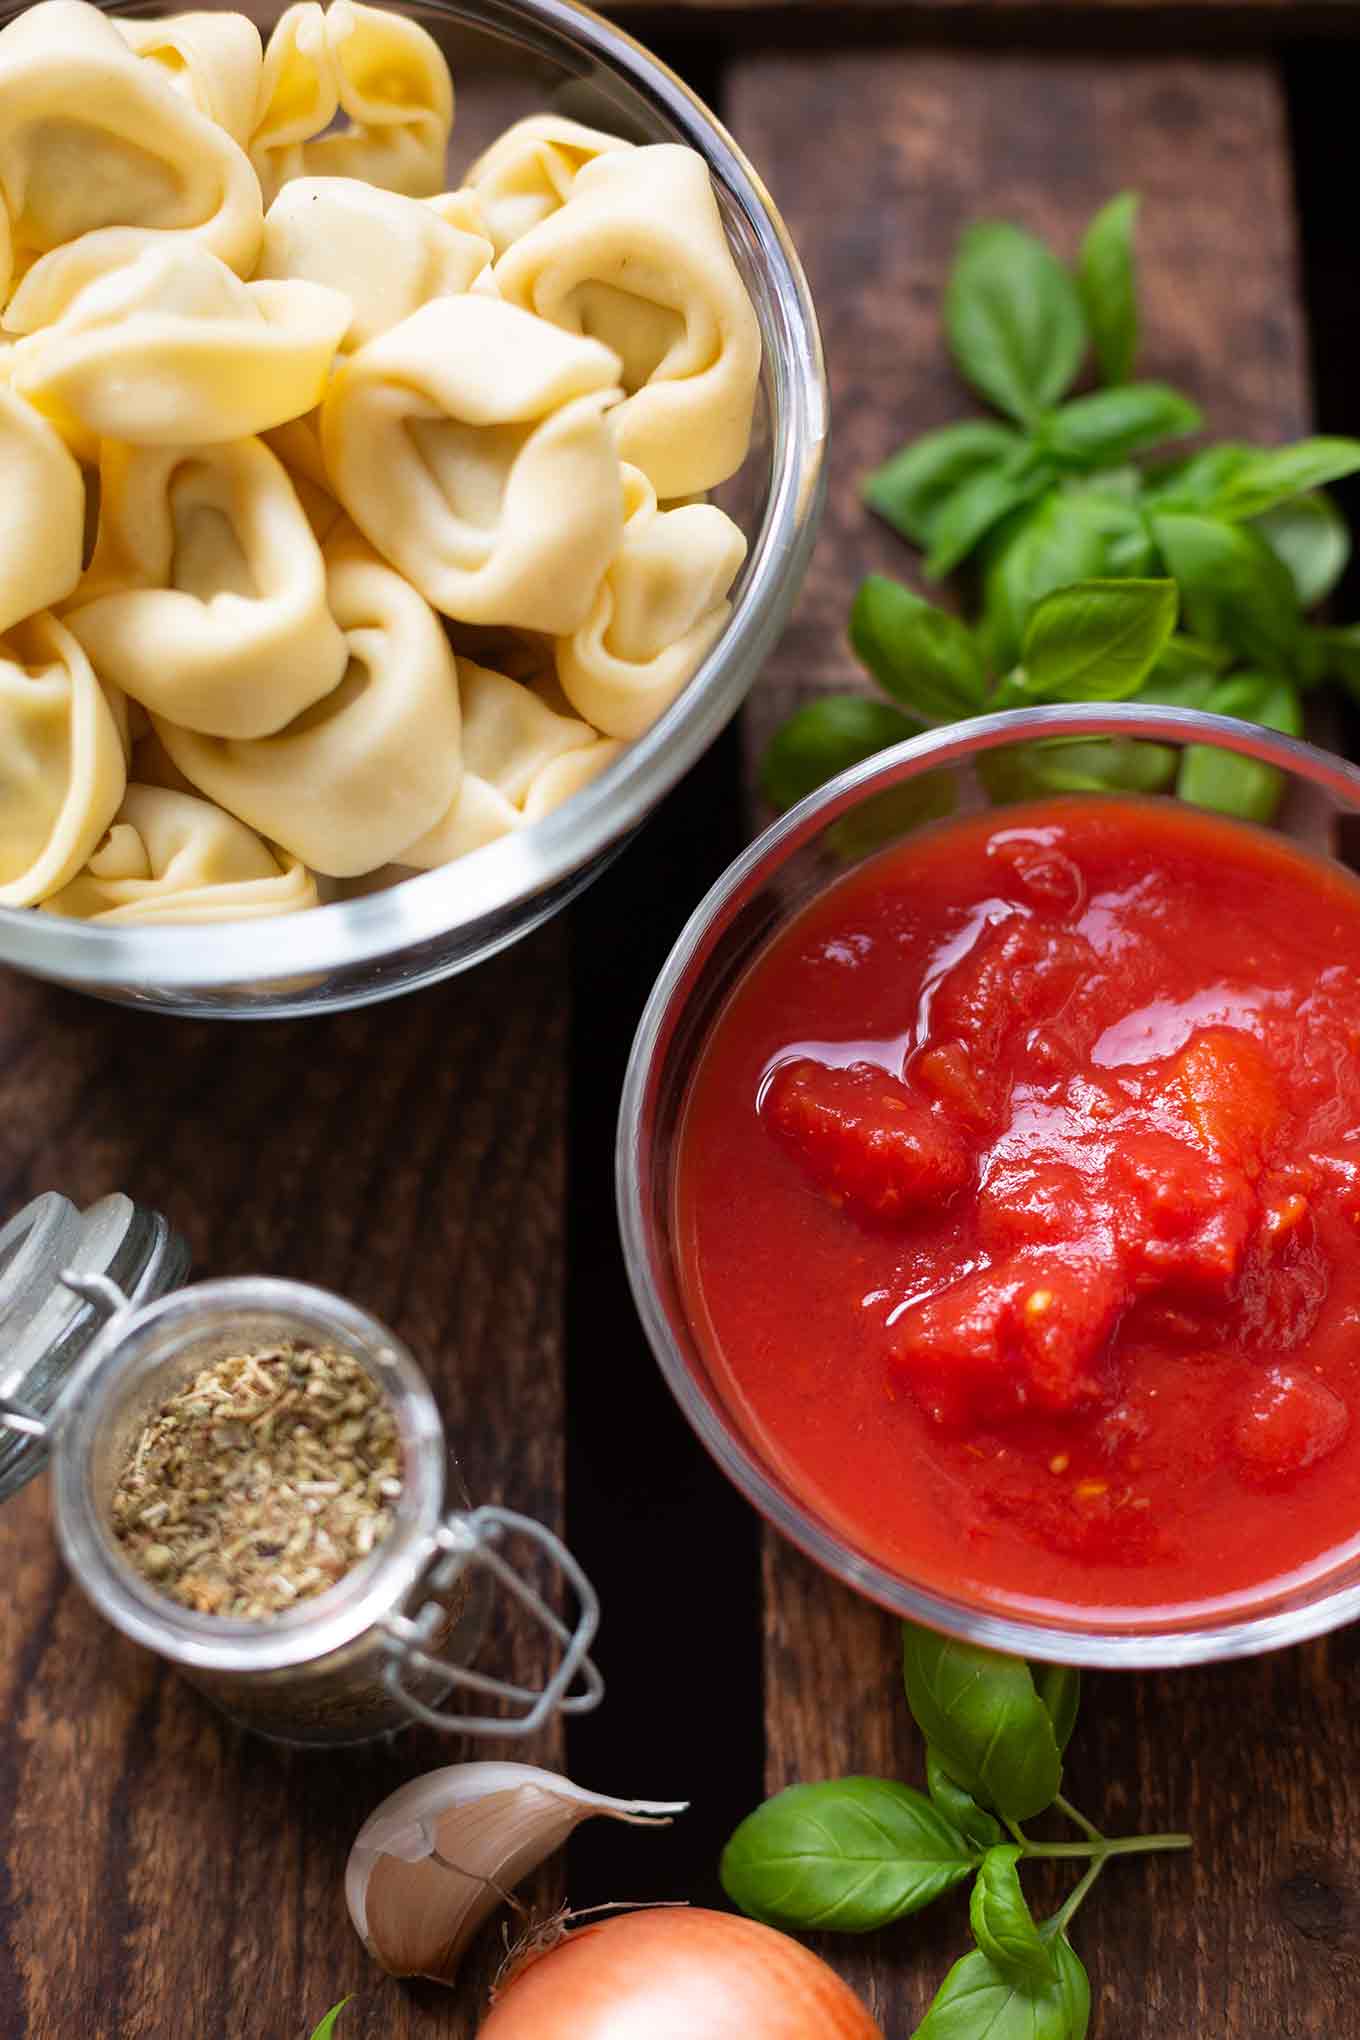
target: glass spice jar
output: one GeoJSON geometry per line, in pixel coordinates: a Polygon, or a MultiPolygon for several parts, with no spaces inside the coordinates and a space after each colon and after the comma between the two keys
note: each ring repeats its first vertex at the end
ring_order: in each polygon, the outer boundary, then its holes
{"type": "Polygon", "coordinates": [[[572,1557],[546,1526],[502,1508],[469,1506],[431,1391],[410,1352],[385,1326],[344,1299],[308,1285],[258,1276],[212,1281],[157,1295],[187,1270],[187,1255],[163,1250],[157,1276],[129,1297],[108,1272],[91,1266],[55,1268],[51,1256],[29,1255],[29,1282],[13,1281],[32,1207],[0,1235],[0,1334],[10,1322],[67,1325],[70,1302],[81,1312],[82,1339],[65,1332],[59,1364],[39,1340],[29,1340],[27,1371],[7,1359],[0,1381],[0,1425],[22,1440],[13,1491],[50,1451],[54,1526],[68,1568],[96,1607],[120,1631],[173,1664],[242,1727],[281,1742],[332,1746],[390,1734],[412,1720],[471,1736],[529,1736],[554,1714],[584,1712],[598,1704],[604,1686],[587,1653],[598,1624],[598,1597],[572,1557]],[[112,1495],[137,1438],[166,1401],[220,1359],[284,1343],[337,1347],[357,1360],[386,1399],[397,1424],[402,1483],[388,1535],[331,1587],[270,1618],[250,1621],[201,1614],[160,1592],[130,1563],[111,1528],[112,1495]],[[510,1595],[546,1633],[556,1663],[541,1687],[524,1687],[472,1669],[495,1585],[510,1595]],[[563,1622],[503,1547],[526,1546],[560,1573],[576,1599],[574,1623],[563,1622]],[[454,1689],[500,1704],[501,1711],[454,1713],[441,1704],[454,1689]]]}

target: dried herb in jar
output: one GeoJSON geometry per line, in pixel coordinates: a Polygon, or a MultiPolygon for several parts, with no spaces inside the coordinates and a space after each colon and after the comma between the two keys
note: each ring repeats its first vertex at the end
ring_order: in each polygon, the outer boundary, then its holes
{"type": "Polygon", "coordinates": [[[352,1355],[329,1345],[284,1344],[223,1357],[164,1403],[141,1431],[115,1489],[111,1507],[112,1530],[129,1560],[158,1590],[198,1613],[245,1619],[268,1619],[335,1584],[389,1533],[401,1487],[400,1453],[393,1407],[379,1386],[352,1355]]]}

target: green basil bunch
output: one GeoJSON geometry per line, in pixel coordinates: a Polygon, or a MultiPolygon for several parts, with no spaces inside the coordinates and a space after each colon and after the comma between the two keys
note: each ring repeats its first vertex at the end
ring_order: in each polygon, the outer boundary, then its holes
{"type": "MultiPolygon", "coordinates": [[[[1164,383],[1130,381],[1139,331],[1132,235],[1138,200],[1123,193],[1095,217],[1073,273],[1037,238],[1008,223],[982,223],[966,231],[945,293],[945,330],[960,373],[1008,422],[972,419],[929,434],[893,455],[864,485],[867,504],[924,553],[926,578],[938,579],[967,563],[979,613],[971,626],[884,576],[870,576],[856,595],[849,629],[854,650],[892,702],[839,696],[809,704],[774,736],[763,767],[766,797],[784,808],[848,765],[929,725],[1034,702],[1138,700],[1201,707],[1297,734],[1302,726],[1301,692],[1331,676],[1360,697],[1360,632],[1316,628],[1304,615],[1333,589],[1349,559],[1349,531],[1324,486],[1360,469],[1360,441],[1323,437],[1269,450],[1228,442],[1175,460],[1150,454],[1201,429],[1199,408],[1164,383]],[[1104,388],[1069,394],[1092,350],[1104,388]],[[1186,633],[1172,640],[1176,609],[1154,653],[1148,650],[1175,604],[1186,633]],[[1109,591],[1119,582],[1134,590],[1122,611],[1109,591]]],[[[1267,819],[1279,794],[1275,774],[1207,750],[1180,761],[1168,748],[1107,742],[1036,753],[1021,792],[1087,787],[1166,790],[1237,815],[1267,819]]]]}
{"type": "Polygon", "coordinates": [[[1034,1665],[904,1624],[904,1679],[909,1707],[926,1740],[926,1794],[894,1781],[858,1777],[794,1786],[768,1800],[737,1827],[721,1859],[721,1878],[727,1894],[742,1911],[782,1929],[869,1932],[912,1914],[971,1878],[970,1925],[976,1947],[950,1969],[916,2035],[923,2040],[1084,2040],[1091,1996],[1085,1971],[1067,1936],[1070,1922],[1111,1856],[1190,1847],[1190,1837],[1176,1833],[1108,1839],[1061,1796],[1063,1758],[1080,1706],[1080,1675],[1072,1668],[1034,1665]],[[1073,1859],[1085,1872],[1057,1914],[1037,1923],[1023,1894],[1018,1865],[1033,1858],[1073,1859]],[[1081,1830],[1080,1842],[1032,1841],[1020,1823],[1054,1808],[1081,1830]]]}

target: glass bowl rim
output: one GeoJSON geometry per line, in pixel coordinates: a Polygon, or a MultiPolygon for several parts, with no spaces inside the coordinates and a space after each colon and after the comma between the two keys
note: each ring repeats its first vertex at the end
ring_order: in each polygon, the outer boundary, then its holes
{"type": "MultiPolygon", "coordinates": [[[[556,904],[549,895],[627,837],[724,728],[785,620],[811,550],[826,486],[829,390],[819,325],[806,275],[783,221],[759,175],[714,113],[671,69],[626,31],[575,0],[425,0],[430,9],[483,26],[493,13],[508,30],[518,21],[546,27],[627,84],[671,122],[732,193],[755,238],[786,344],[785,407],[771,422],[770,483],[761,529],[753,536],[745,581],[723,633],[674,704],[596,780],[555,813],[443,867],[406,878],[390,888],[296,913],[243,921],[161,926],[92,923],[25,908],[0,908],[0,963],[95,991],[145,983],[184,996],[274,983],[383,961],[508,913],[518,917],[489,935],[467,962],[481,961],[530,931],[556,904]]],[[[406,987],[386,981],[372,989],[350,988],[343,1003],[350,1007],[394,996],[406,987]]],[[[270,1018],[247,1007],[203,1009],[203,1017],[270,1018]]],[[[141,12],[139,0],[111,0],[110,13],[141,12]]],[[[0,5],[0,23],[24,10],[0,5]]]]}
{"type": "Polygon", "coordinates": [[[1323,1635],[1360,1616],[1360,1583],[1326,1589],[1326,1574],[1289,1607],[1138,1628],[1036,1620],[994,1612],[908,1580],[853,1548],[846,1538],[776,1484],[738,1430],[703,1394],[672,1331],[655,1280],[640,1131],[669,1023],[684,1010],[686,981],[704,962],[704,947],[749,892],[802,845],[865,799],[931,768],[963,763],[982,753],[1037,736],[1117,736],[1207,742],[1282,770],[1326,791],[1360,814],[1360,768],[1310,743],[1231,718],[1192,709],[1121,703],[1038,707],[1002,712],[928,730],[846,770],[768,826],[716,881],[684,925],[654,985],[634,1037],[621,1099],[616,1142],[616,1197],[625,1267],[642,1327],[667,1384],[701,1443],[760,1516],[826,1572],[894,1615],[992,1649],[1039,1660],[1110,1669],[1170,1668],[1251,1656],[1323,1635]]]}

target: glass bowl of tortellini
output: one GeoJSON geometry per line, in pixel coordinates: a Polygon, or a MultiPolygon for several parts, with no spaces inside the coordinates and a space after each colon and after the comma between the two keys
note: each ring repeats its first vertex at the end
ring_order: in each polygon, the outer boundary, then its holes
{"type": "Polygon", "coordinates": [[[40,0],[0,20],[0,960],[100,996],[174,1011],[246,1017],[361,1005],[451,975],[498,951],[560,909],[604,864],[732,716],[787,619],[813,542],[823,492],[828,400],[815,316],[794,249],[756,174],[692,93],[626,35],[568,0],[341,1],[167,14],[40,0]]]}

